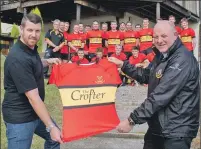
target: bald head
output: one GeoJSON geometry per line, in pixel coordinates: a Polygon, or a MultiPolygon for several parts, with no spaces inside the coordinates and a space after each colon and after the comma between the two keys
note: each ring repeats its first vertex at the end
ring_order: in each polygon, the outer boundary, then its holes
{"type": "Polygon", "coordinates": [[[159,20],[155,26],[154,25],[154,30],[158,29],[159,28],[165,30],[167,30],[173,33],[174,34],[176,32],[174,24],[166,20],[160,20],[160,22],[159,20]]]}
{"type": "Polygon", "coordinates": [[[162,20],[158,22],[154,27],[154,44],[159,51],[163,53],[167,52],[168,50],[173,44],[177,38],[178,37],[173,23],[170,22],[165,20],[162,20]]]}

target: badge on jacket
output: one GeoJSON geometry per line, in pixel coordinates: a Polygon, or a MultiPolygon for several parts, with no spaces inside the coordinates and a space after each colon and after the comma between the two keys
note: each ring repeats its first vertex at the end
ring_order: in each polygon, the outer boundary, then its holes
{"type": "Polygon", "coordinates": [[[160,79],[162,76],[162,69],[159,69],[156,73],[156,78],[160,79]]]}

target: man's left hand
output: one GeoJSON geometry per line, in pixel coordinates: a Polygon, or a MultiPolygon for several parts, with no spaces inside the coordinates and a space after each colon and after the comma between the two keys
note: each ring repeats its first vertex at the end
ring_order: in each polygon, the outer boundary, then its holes
{"type": "Polygon", "coordinates": [[[120,123],[117,127],[117,131],[121,133],[126,133],[130,132],[133,128],[133,125],[130,125],[129,121],[128,120],[128,119],[125,120],[120,122],[120,123]]]}
{"type": "Polygon", "coordinates": [[[54,64],[59,65],[57,64],[61,64],[61,60],[58,58],[50,58],[46,60],[49,65],[54,64]]]}

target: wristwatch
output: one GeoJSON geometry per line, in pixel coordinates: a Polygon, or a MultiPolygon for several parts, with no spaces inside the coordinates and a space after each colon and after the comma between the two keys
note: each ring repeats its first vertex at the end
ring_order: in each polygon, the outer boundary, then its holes
{"type": "Polygon", "coordinates": [[[135,124],[131,117],[128,117],[129,124],[133,126],[134,124],[135,126],[135,124]]]}
{"type": "Polygon", "coordinates": [[[51,132],[52,128],[56,127],[54,126],[56,125],[51,125],[48,127],[46,127],[46,131],[49,132],[51,132]]]}

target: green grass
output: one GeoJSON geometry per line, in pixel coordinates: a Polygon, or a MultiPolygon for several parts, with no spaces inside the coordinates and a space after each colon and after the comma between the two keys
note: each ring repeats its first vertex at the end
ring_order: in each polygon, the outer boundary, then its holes
{"type": "MultiPolygon", "coordinates": [[[[57,123],[60,127],[61,129],[62,119],[62,104],[60,99],[60,95],[58,90],[57,87],[56,87],[52,85],[47,85],[45,86],[46,92],[45,104],[48,109],[49,112],[52,117],[57,123]]],[[[1,116],[1,149],[7,149],[7,145],[6,130],[3,120],[2,115],[1,116]]],[[[33,142],[32,140],[32,145],[31,149],[42,149],[44,144],[44,140],[41,138],[35,135],[34,134],[33,142]]],[[[4,93],[3,82],[3,68],[5,57],[3,56],[1,56],[1,103],[3,100],[4,93]]],[[[47,84],[47,80],[45,80],[45,84],[47,84]]]]}

